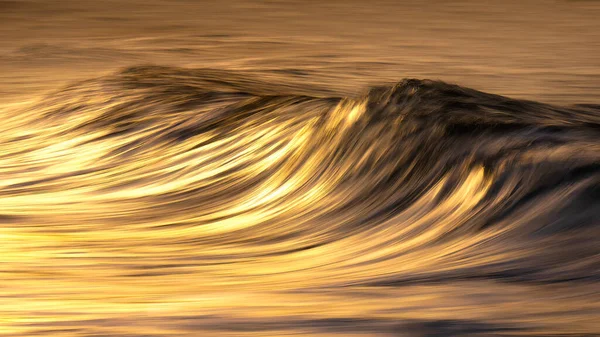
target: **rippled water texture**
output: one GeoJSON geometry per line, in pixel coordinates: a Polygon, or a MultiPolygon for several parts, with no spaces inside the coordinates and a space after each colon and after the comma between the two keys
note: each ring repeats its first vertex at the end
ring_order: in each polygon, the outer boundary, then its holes
{"type": "Polygon", "coordinates": [[[600,336],[600,125],[598,43],[597,3],[592,1],[556,1],[545,7],[532,1],[490,6],[467,2],[426,4],[385,2],[335,4],[235,1],[228,3],[154,2],[101,5],[87,2],[0,1],[1,39],[0,174],[0,336],[285,336],[600,336]]]}

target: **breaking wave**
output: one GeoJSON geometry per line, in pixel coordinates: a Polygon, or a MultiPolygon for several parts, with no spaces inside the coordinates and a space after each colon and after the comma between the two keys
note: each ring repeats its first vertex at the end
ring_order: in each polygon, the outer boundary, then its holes
{"type": "Polygon", "coordinates": [[[144,331],[149,335],[197,336],[201,333],[219,335],[348,334],[418,336],[450,336],[597,335],[600,292],[600,105],[563,107],[507,98],[441,82],[409,79],[392,86],[373,87],[363,97],[336,97],[325,90],[289,85],[242,73],[143,66],[72,85],[25,107],[5,108],[0,129],[0,257],[2,264],[0,314],[8,323],[0,331],[10,335],[127,336],[144,331]]]}

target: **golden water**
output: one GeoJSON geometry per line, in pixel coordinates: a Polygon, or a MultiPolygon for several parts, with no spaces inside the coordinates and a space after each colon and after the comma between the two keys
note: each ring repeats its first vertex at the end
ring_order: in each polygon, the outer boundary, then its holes
{"type": "Polygon", "coordinates": [[[595,336],[600,334],[599,256],[600,112],[597,106],[566,106],[571,103],[598,103],[597,21],[594,2],[559,3],[535,16],[535,2],[484,7],[466,3],[423,12],[424,4],[399,5],[386,2],[364,5],[237,1],[203,7],[188,1],[112,4],[113,8],[88,3],[0,2],[4,21],[0,63],[3,96],[0,114],[0,336],[224,336],[345,335],[360,336],[595,336]],[[511,96],[560,103],[556,105],[514,100],[436,81],[399,81],[406,76],[441,78],[511,96]],[[492,34],[478,34],[477,24],[503,28],[492,34]],[[459,21],[459,14],[470,8],[470,24],[459,21]],[[171,66],[138,66],[150,62],[171,66]],[[20,20],[29,16],[40,24],[20,20]],[[529,60],[518,51],[537,56],[529,60]],[[564,28],[555,32],[549,22],[564,28]]]}

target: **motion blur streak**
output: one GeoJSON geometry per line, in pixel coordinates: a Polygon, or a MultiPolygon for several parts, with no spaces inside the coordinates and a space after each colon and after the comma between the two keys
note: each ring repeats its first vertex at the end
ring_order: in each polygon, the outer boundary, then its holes
{"type": "Polygon", "coordinates": [[[469,336],[594,336],[599,334],[600,274],[600,107],[592,105],[561,107],[497,96],[446,83],[423,80],[405,80],[391,86],[373,87],[360,98],[311,95],[243,73],[139,65],[110,75],[77,83],[32,103],[4,106],[0,131],[0,280],[0,336],[271,336],[297,334],[332,335],[469,336]]]}

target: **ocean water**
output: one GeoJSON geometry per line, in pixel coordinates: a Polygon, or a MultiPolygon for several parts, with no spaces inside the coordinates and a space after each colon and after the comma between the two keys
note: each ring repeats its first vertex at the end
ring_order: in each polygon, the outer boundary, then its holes
{"type": "Polygon", "coordinates": [[[600,77],[600,7],[596,1],[505,2],[281,1],[235,1],[92,2],[0,1],[0,336],[410,336],[596,336],[600,334],[600,77]]]}

